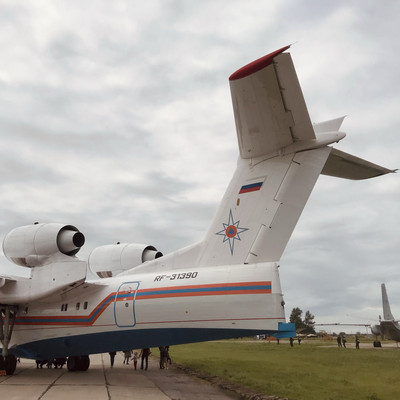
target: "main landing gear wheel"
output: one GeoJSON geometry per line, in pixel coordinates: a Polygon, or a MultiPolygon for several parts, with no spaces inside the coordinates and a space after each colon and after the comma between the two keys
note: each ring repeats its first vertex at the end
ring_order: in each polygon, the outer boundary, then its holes
{"type": "Polygon", "coordinates": [[[15,372],[17,361],[15,356],[11,354],[8,354],[9,344],[10,343],[17,312],[19,307],[11,305],[1,305],[0,310],[0,342],[2,346],[2,349],[0,353],[0,370],[2,374],[11,375],[15,372]]]}
{"type": "Polygon", "coordinates": [[[68,357],[67,364],[67,368],[70,372],[81,371],[85,371],[89,368],[90,364],[90,360],[89,356],[85,355],[83,356],[74,356],[68,357]]]}
{"type": "Polygon", "coordinates": [[[16,357],[13,355],[9,354],[4,357],[5,356],[0,356],[0,370],[5,371],[6,375],[13,375],[16,369],[17,361],[16,357]]]}

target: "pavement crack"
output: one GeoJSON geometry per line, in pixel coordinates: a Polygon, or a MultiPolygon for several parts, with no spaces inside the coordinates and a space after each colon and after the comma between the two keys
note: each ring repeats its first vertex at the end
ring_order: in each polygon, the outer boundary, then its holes
{"type": "Polygon", "coordinates": [[[103,371],[105,383],[106,388],[108,397],[108,400],[111,400],[111,397],[109,387],[109,383],[107,378],[105,365],[104,360],[103,353],[101,356],[103,371]]]}
{"type": "Polygon", "coordinates": [[[46,389],[38,398],[38,400],[42,399],[45,394],[53,387],[56,383],[64,374],[65,373],[61,373],[46,389]]]}

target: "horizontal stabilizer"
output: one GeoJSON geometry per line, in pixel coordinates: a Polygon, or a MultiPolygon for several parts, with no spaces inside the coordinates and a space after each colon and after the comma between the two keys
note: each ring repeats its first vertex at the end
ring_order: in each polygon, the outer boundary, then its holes
{"type": "Polygon", "coordinates": [[[323,169],[322,168],[321,174],[347,179],[358,180],[366,179],[397,171],[385,168],[336,149],[332,149],[332,150],[323,169]]]}

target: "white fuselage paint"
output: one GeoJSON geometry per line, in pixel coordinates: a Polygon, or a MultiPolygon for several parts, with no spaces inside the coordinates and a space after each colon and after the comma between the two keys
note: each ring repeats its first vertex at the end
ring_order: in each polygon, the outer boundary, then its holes
{"type": "Polygon", "coordinates": [[[26,306],[26,312],[18,313],[10,348],[15,344],[21,345],[34,341],[124,330],[170,329],[177,328],[212,329],[228,329],[233,331],[242,329],[263,330],[278,330],[278,322],[285,322],[283,302],[277,265],[273,262],[264,264],[240,265],[229,268],[223,267],[203,268],[199,270],[189,269],[170,270],[163,273],[133,274],[99,280],[78,287],[61,296],[58,301],[42,303],[36,302],[26,306]]]}

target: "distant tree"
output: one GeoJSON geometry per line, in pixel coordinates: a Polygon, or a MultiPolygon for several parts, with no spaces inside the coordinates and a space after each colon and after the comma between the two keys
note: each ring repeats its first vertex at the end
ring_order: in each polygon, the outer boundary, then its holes
{"type": "Polygon", "coordinates": [[[303,330],[305,327],[302,319],[302,315],[303,311],[298,307],[294,308],[293,308],[291,313],[290,316],[290,322],[295,324],[296,331],[303,330]]]}
{"type": "Polygon", "coordinates": [[[314,324],[315,326],[314,318],[315,318],[313,314],[311,314],[311,312],[307,310],[305,314],[304,320],[303,323],[305,327],[304,333],[311,333],[315,334],[315,333],[314,324]]]}
{"type": "Polygon", "coordinates": [[[298,307],[294,307],[290,315],[290,322],[295,324],[296,330],[296,331],[300,333],[311,334],[315,334],[315,330],[314,327],[315,323],[314,320],[314,316],[311,312],[307,310],[304,317],[304,321],[302,318],[303,311],[298,307]]]}

